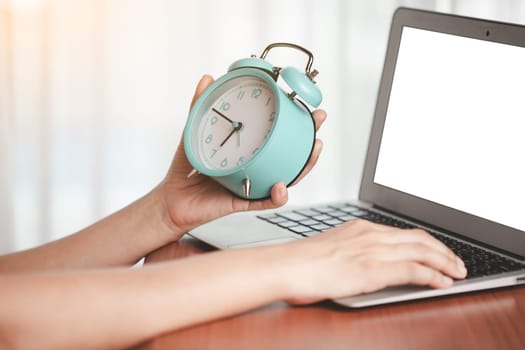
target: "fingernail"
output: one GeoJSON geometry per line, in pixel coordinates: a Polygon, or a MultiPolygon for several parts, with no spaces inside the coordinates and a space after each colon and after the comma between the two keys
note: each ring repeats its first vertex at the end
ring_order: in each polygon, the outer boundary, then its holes
{"type": "Polygon", "coordinates": [[[287,192],[286,186],[282,186],[279,192],[281,197],[282,197],[286,196],[286,192],[287,192]]]}
{"type": "Polygon", "coordinates": [[[316,145],[317,151],[317,152],[321,152],[323,148],[323,144],[322,141],[318,141],[316,145]]]}
{"type": "Polygon", "coordinates": [[[464,263],[461,259],[457,258],[456,259],[456,263],[458,272],[459,272],[464,275],[466,275],[467,271],[467,270],[464,263]]]}

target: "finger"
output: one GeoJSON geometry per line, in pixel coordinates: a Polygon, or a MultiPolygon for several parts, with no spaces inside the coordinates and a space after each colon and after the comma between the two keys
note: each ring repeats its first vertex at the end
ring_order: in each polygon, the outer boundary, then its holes
{"type": "Polygon", "coordinates": [[[411,261],[418,262],[457,279],[466,277],[466,269],[463,267],[457,264],[455,257],[456,256],[445,254],[422,243],[418,243],[410,242],[411,243],[384,244],[377,246],[373,248],[373,259],[390,262],[403,261],[411,261]]]}
{"type": "Polygon", "coordinates": [[[411,242],[416,242],[424,244],[431,248],[439,251],[450,258],[455,260],[458,265],[464,267],[464,264],[460,258],[456,256],[452,250],[440,241],[425,231],[421,229],[400,229],[389,235],[385,235],[384,242],[396,243],[411,242]]]}
{"type": "Polygon", "coordinates": [[[270,198],[262,200],[251,200],[241,199],[237,197],[234,200],[234,211],[247,211],[264,210],[277,208],[282,206],[287,203],[288,199],[288,192],[285,184],[281,182],[274,185],[271,190],[270,198]]]}
{"type": "Polygon", "coordinates": [[[288,199],[288,193],[286,185],[282,182],[279,182],[272,187],[269,199],[261,201],[251,202],[255,207],[259,206],[260,210],[267,209],[277,208],[282,206],[287,203],[288,199]]]}
{"type": "Polygon", "coordinates": [[[433,288],[447,288],[453,285],[453,281],[450,277],[446,276],[434,269],[416,262],[409,262],[388,263],[385,267],[386,271],[382,275],[385,284],[389,286],[394,285],[412,284],[429,286],[433,288]]]}
{"type": "MultiPolygon", "coordinates": [[[[378,224],[361,218],[357,218],[348,221],[337,227],[342,229],[342,231],[350,230],[356,233],[378,233],[391,232],[393,228],[382,224],[378,224]]],[[[381,242],[389,243],[386,240],[381,242]]]]}
{"type": "MultiPolygon", "coordinates": [[[[417,243],[424,244],[431,249],[435,249],[455,262],[456,266],[461,272],[466,271],[464,262],[448,247],[429,233],[421,229],[401,229],[379,224],[375,224],[365,220],[353,220],[353,225],[359,225],[359,227],[354,227],[353,230],[359,232],[377,236],[376,238],[379,242],[392,244],[401,243],[417,243]]],[[[465,276],[457,276],[462,278],[465,276]]]]}
{"type": "Polygon", "coordinates": [[[206,88],[210,86],[214,81],[213,77],[209,75],[204,75],[199,81],[195,90],[194,95],[191,102],[190,109],[194,104],[198,98],[206,88]]]}
{"type": "Polygon", "coordinates": [[[312,114],[315,124],[315,130],[318,131],[320,131],[319,130],[326,119],[327,115],[327,114],[324,110],[320,109],[316,110],[312,113],[312,114]]]}
{"type": "Polygon", "coordinates": [[[374,223],[364,220],[354,220],[355,224],[359,224],[359,227],[354,227],[353,230],[357,230],[363,233],[367,233],[370,235],[376,235],[375,239],[380,242],[393,244],[398,243],[419,243],[427,245],[430,248],[435,249],[448,256],[452,259],[459,259],[462,265],[464,266],[461,260],[454,253],[450,248],[424,230],[418,228],[414,229],[403,229],[374,223]]]}
{"type": "Polygon", "coordinates": [[[323,144],[321,140],[317,139],[316,138],[314,145],[312,153],[306,165],[300,175],[295,179],[291,185],[292,186],[293,186],[303,179],[312,169],[316,164],[318,160],[323,147],[323,144]]]}

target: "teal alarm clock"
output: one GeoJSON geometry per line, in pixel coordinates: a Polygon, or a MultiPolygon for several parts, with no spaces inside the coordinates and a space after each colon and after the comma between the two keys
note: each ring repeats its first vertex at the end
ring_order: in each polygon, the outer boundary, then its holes
{"type": "Polygon", "coordinates": [[[306,165],[313,150],[315,139],[315,123],[311,112],[307,105],[318,107],[322,100],[322,95],[314,80],[318,72],[312,69],[313,57],[311,52],[300,46],[289,43],[275,43],[266,47],[259,58],[254,55],[235,61],[228,69],[227,73],[211,84],[199,97],[190,112],[184,131],[184,144],[186,155],[193,168],[188,177],[198,173],[209,176],[238,196],[247,199],[261,199],[269,197],[272,186],[278,182],[283,182],[289,185],[298,177],[306,165]],[[309,57],[304,71],[293,67],[275,67],[265,59],[270,50],[278,47],[295,49],[304,53],[309,57]],[[280,77],[289,87],[282,87],[277,83],[280,77]]]}

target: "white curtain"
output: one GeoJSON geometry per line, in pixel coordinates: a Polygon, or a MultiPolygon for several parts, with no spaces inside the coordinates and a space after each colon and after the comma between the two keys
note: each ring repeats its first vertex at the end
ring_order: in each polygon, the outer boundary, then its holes
{"type": "MultiPolygon", "coordinates": [[[[11,182],[12,170],[11,150],[10,143],[11,138],[9,134],[11,130],[10,117],[11,113],[10,104],[12,98],[11,89],[11,76],[9,67],[11,66],[8,53],[8,48],[10,45],[10,27],[9,18],[3,10],[0,14],[0,22],[2,25],[0,28],[0,248],[3,247],[0,251],[14,247],[13,236],[12,215],[13,211],[12,204],[11,182]]],[[[1,3],[2,9],[5,5],[1,3]]]]}
{"type": "MultiPolygon", "coordinates": [[[[26,248],[69,234],[122,207],[145,193],[159,182],[166,172],[183,128],[194,86],[202,74],[222,75],[230,63],[239,58],[259,53],[269,43],[277,41],[295,42],[312,50],[315,55],[314,65],[320,72],[318,83],[325,97],[322,107],[329,112],[329,119],[320,134],[325,144],[323,156],[313,173],[291,191],[290,204],[307,204],[346,199],[357,195],[367,141],[392,13],[399,5],[521,23],[525,21],[525,2],[518,0],[422,0],[418,1],[362,0],[221,0],[182,1],[164,0],[0,0],[0,252],[26,248]]],[[[303,56],[291,57],[272,56],[276,65],[304,65],[303,56]]]]}

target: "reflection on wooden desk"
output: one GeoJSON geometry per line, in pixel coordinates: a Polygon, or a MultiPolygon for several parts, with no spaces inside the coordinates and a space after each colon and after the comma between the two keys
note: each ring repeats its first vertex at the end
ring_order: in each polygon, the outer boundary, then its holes
{"type": "MultiPolygon", "coordinates": [[[[357,310],[347,309],[328,302],[308,306],[294,307],[282,302],[272,304],[238,316],[185,329],[161,336],[142,346],[143,349],[418,349],[525,349],[525,288],[517,287],[429,300],[383,306],[357,310]]],[[[175,243],[150,257],[148,263],[200,253],[211,248],[191,239],[184,239],[180,242],[175,243]]]]}

